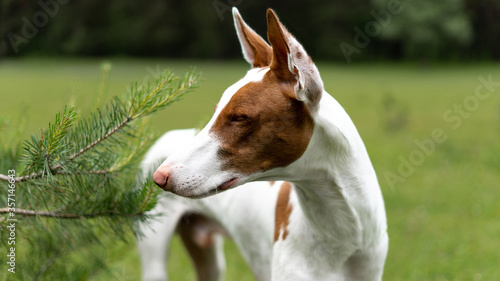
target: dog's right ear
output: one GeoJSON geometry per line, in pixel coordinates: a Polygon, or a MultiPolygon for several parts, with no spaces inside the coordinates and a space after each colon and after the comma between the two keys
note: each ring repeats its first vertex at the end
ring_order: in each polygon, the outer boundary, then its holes
{"type": "Polygon", "coordinates": [[[271,62],[272,56],[272,49],[269,44],[266,43],[265,40],[249,27],[243,20],[239,13],[237,8],[233,7],[232,11],[234,20],[235,27],[241,46],[244,58],[248,62],[255,68],[269,66],[271,62]]]}

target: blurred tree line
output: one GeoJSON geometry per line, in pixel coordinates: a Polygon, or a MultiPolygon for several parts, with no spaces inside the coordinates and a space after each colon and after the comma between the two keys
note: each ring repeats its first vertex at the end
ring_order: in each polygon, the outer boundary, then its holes
{"type": "Polygon", "coordinates": [[[407,59],[453,60],[472,59],[500,59],[500,0],[445,0],[441,1],[425,0],[309,0],[268,1],[260,0],[185,0],[181,1],[163,0],[134,1],[124,0],[103,1],[99,0],[74,1],[67,0],[0,0],[0,56],[49,55],[105,56],[114,55],[137,56],[157,56],[181,58],[226,58],[241,57],[233,26],[230,7],[237,6],[245,20],[260,34],[265,37],[266,24],[265,12],[268,7],[275,9],[286,26],[304,45],[314,59],[352,60],[407,59]]]}

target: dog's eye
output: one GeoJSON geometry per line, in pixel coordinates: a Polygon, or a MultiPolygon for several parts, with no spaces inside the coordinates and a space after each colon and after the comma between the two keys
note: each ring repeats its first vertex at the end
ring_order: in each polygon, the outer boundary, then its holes
{"type": "Polygon", "coordinates": [[[251,121],[251,118],[246,115],[242,114],[243,115],[232,115],[231,118],[231,122],[239,122],[241,123],[246,122],[244,123],[251,121]]]}

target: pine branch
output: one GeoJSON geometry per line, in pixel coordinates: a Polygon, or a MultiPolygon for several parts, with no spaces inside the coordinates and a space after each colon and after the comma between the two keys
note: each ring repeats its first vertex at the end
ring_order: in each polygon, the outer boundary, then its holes
{"type": "MultiPolygon", "coordinates": [[[[9,182],[10,181],[21,182],[33,179],[35,179],[43,175],[43,171],[39,171],[41,172],[33,173],[28,175],[17,177],[12,177],[14,178],[1,174],[0,175],[0,180],[3,181],[9,182]]],[[[73,173],[75,174],[108,174],[114,172],[110,170],[96,170],[94,171],[77,171],[73,173]]],[[[62,171],[56,170],[61,167],[59,165],[53,168],[53,174],[56,175],[70,175],[70,173],[62,171]]]]}
{"type": "MultiPolygon", "coordinates": [[[[114,134],[125,126],[134,119],[127,117],[126,119],[122,121],[119,125],[115,127],[101,138],[99,138],[90,144],[80,150],[72,155],[68,158],[68,161],[70,161],[86,152],[95,146],[108,138],[114,134]]],[[[60,166],[56,167],[53,168],[57,169],[61,167],[60,166]]]]}
{"type": "Polygon", "coordinates": [[[142,184],[142,193],[143,193],[141,197],[143,199],[138,208],[139,213],[143,213],[151,209],[156,205],[158,196],[161,192],[151,180],[149,180],[142,184]]]}
{"type": "Polygon", "coordinates": [[[50,158],[52,154],[63,148],[64,144],[64,139],[76,116],[76,109],[73,107],[68,108],[66,107],[62,115],[58,113],[55,120],[54,124],[49,124],[49,129],[41,136],[48,138],[47,145],[43,145],[44,143],[42,141],[42,147],[46,152],[46,157],[50,158]]]}
{"type": "MultiPolygon", "coordinates": [[[[136,119],[144,117],[157,111],[177,100],[197,86],[199,77],[193,69],[186,73],[183,79],[174,76],[172,72],[165,72],[157,82],[157,86],[151,89],[150,84],[144,87],[134,84],[131,88],[131,101],[127,109],[121,108],[124,104],[119,98],[115,98],[115,102],[111,104],[110,114],[119,116],[123,115],[123,120],[115,126],[107,130],[105,134],[97,137],[87,144],[82,148],[56,164],[50,165],[53,159],[53,155],[64,147],[63,143],[70,127],[76,116],[76,112],[74,108],[65,109],[63,115],[57,114],[56,119],[53,125],[49,124],[49,128],[41,134],[41,140],[37,141],[34,137],[25,149],[31,156],[35,160],[44,161],[44,169],[26,175],[12,178],[16,182],[20,182],[39,178],[50,174],[54,175],[58,174],[62,174],[61,169],[67,164],[119,132],[136,119]],[[170,87],[175,81],[179,81],[177,87],[170,87]],[[34,144],[38,142],[39,146],[34,144]],[[119,114],[126,112],[126,114],[119,114]]],[[[0,174],[0,180],[5,181],[12,179],[5,175],[0,174]]],[[[100,116],[99,120],[94,120],[95,124],[103,123],[102,116],[100,116]]],[[[79,127],[89,127],[84,120],[79,127]]],[[[34,160],[28,167],[27,171],[36,164],[34,160]]],[[[86,131],[92,132],[96,128],[90,128],[86,131]]]]}
{"type": "MultiPolygon", "coordinates": [[[[67,219],[82,219],[104,217],[118,216],[125,217],[134,217],[139,216],[144,214],[143,212],[139,212],[131,214],[127,214],[123,213],[110,211],[104,212],[100,212],[77,215],[79,214],[71,214],[59,213],[55,212],[43,211],[29,210],[16,208],[13,213],[28,217],[36,217],[38,216],[43,217],[47,217],[67,219]]],[[[11,213],[12,209],[8,208],[0,208],[0,214],[11,213]]]]}
{"type": "MultiPolygon", "coordinates": [[[[0,180],[5,181],[9,182],[7,181],[12,180],[12,178],[8,176],[1,174],[0,175],[0,180]]],[[[14,177],[14,179],[13,177],[14,181],[19,181],[16,179],[19,179],[19,177],[14,177]]]]}
{"type": "MultiPolygon", "coordinates": [[[[161,192],[152,181],[136,183],[136,177],[140,161],[153,137],[146,129],[146,117],[180,99],[197,85],[198,75],[191,71],[180,78],[169,72],[164,73],[152,83],[142,85],[132,84],[124,100],[115,96],[108,104],[76,122],[76,110],[71,107],[66,107],[44,131],[14,148],[13,153],[5,154],[9,149],[0,150],[0,165],[4,171],[11,169],[21,171],[15,173],[15,177],[0,174],[0,190],[4,190],[15,196],[15,206],[9,205],[11,196],[0,196],[0,207],[13,207],[0,209],[0,231],[5,228],[12,212],[18,219],[23,217],[23,223],[16,229],[19,242],[30,246],[19,254],[19,268],[23,268],[22,280],[82,280],[88,278],[88,269],[94,270],[100,266],[105,267],[95,256],[82,262],[73,259],[80,256],[82,250],[94,253],[104,235],[125,239],[127,230],[139,235],[141,231],[135,222],[146,220],[154,216],[146,213],[157,204],[161,192]],[[21,151],[24,155],[21,164],[18,158],[21,151]],[[35,256],[39,259],[20,258],[35,256]],[[68,264],[75,265],[69,270],[68,264]],[[20,182],[12,188],[12,183],[20,182]]],[[[107,73],[103,73],[99,95],[106,89],[107,73]]],[[[0,243],[5,244],[5,237],[0,234],[0,243]]]]}
{"type": "Polygon", "coordinates": [[[16,177],[12,178],[2,174],[0,174],[0,180],[5,181],[9,181],[13,179],[15,182],[19,182],[26,181],[31,179],[35,179],[43,175],[44,173],[44,171],[39,171],[41,172],[35,172],[31,174],[23,176],[16,177]]]}

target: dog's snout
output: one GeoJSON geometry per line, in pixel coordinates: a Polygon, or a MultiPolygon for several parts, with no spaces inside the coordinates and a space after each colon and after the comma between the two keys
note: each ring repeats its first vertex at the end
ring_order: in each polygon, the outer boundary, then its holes
{"type": "Polygon", "coordinates": [[[153,180],[158,186],[166,191],[170,191],[169,184],[169,179],[171,176],[171,170],[170,166],[162,165],[154,172],[153,176],[153,180]]]}

